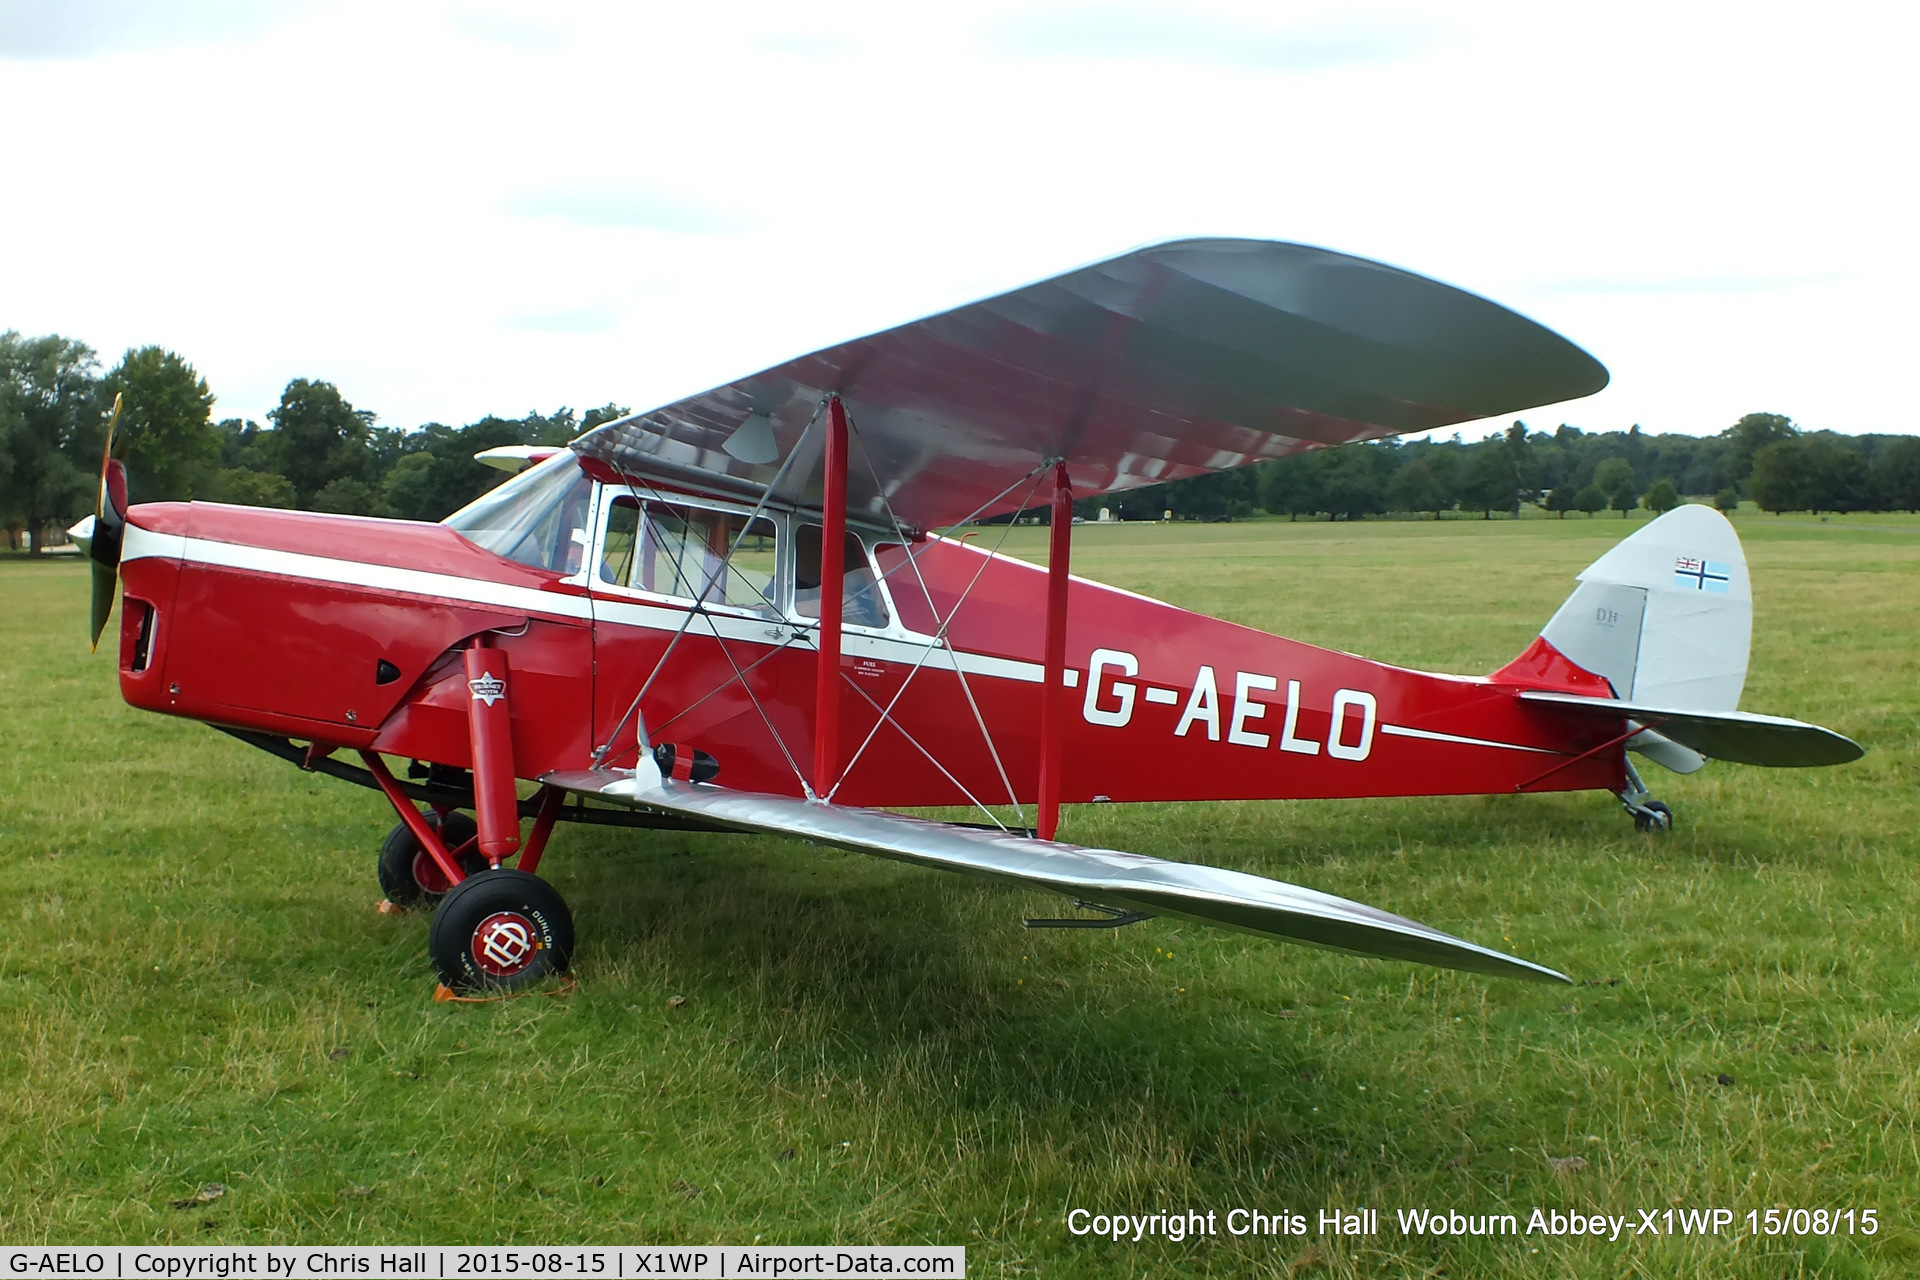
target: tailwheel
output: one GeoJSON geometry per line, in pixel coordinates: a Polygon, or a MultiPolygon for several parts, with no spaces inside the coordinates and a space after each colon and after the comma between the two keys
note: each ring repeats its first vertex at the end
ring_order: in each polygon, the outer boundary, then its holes
{"type": "MultiPolygon", "coordinates": [[[[381,847],[378,863],[378,880],[388,902],[401,909],[432,908],[452,886],[443,870],[403,821],[391,831],[381,847]]],[[[443,843],[451,853],[474,838],[477,829],[473,818],[454,810],[443,817],[431,814],[427,820],[438,828],[443,843]]],[[[469,876],[488,868],[488,861],[475,851],[458,858],[460,867],[469,876]]]]}
{"type": "Polygon", "coordinates": [[[575,935],[570,911],[560,894],[536,875],[509,869],[492,869],[471,876],[447,893],[433,919],[429,939],[429,952],[443,984],[457,992],[487,991],[512,992],[568,970],[575,935]]]}
{"type": "Polygon", "coordinates": [[[1622,805],[1632,817],[1637,831],[1644,833],[1666,832],[1673,828],[1674,819],[1672,809],[1663,802],[1654,799],[1632,763],[1627,761],[1624,768],[1626,787],[1616,794],[1622,805]]]}
{"type": "Polygon", "coordinates": [[[1650,800],[1639,806],[1633,813],[1636,830],[1645,833],[1671,831],[1674,820],[1671,808],[1663,802],[1656,800],[1650,800]]]}

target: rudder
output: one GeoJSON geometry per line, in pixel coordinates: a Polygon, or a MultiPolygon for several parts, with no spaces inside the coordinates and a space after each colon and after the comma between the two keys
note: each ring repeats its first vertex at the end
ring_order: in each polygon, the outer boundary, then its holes
{"type": "MultiPolygon", "coordinates": [[[[1705,506],[1687,505],[1661,516],[1619,543],[1579,575],[1579,585],[1549,621],[1529,650],[1492,677],[1523,686],[1519,699],[1625,722],[1633,731],[1625,746],[1679,773],[1693,773],[1710,758],[1773,767],[1831,766],[1860,758],[1863,749],[1844,735],[1801,721],[1738,711],[1751,649],[1752,597],[1747,565],[1737,535],[1723,514],[1705,506]]],[[[1670,810],[1654,805],[1629,765],[1623,801],[1639,822],[1658,811],[1661,827],[1670,820],[1670,810]]]]}
{"type": "Polygon", "coordinates": [[[1737,534],[1724,515],[1705,505],[1689,504],[1662,515],[1619,543],[1578,575],[1580,584],[1541,631],[1541,637],[1568,660],[1609,680],[1618,698],[1639,703],[1702,711],[1736,711],[1748,668],[1752,622],[1752,597],[1747,565],[1737,534]]]}

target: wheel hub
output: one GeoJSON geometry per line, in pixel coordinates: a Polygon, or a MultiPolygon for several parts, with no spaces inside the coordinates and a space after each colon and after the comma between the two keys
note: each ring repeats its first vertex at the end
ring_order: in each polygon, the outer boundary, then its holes
{"type": "Polygon", "coordinates": [[[412,866],[414,881],[428,894],[443,895],[452,887],[452,883],[437,861],[423,849],[415,855],[412,866]]]}
{"type": "Polygon", "coordinates": [[[519,912],[505,911],[488,916],[473,931],[471,948],[473,959],[478,966],[494,977],[507,978],[522,972],[540,951],[539,931],[529,918],[519,912]]]}

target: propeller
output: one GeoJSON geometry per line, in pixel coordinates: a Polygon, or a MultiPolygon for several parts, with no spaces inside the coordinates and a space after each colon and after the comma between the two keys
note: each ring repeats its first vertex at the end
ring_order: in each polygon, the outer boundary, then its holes
{"type": "Polygon", "coordinates": [[[127,520],[127,475],[124,463],[111,455],[123,405],[121,395],[116,394],[104,443],[96,511],[68,531],[91,560],[92,591],[90,629],[91,649],[96,651],[112,609],[127,520]]]}

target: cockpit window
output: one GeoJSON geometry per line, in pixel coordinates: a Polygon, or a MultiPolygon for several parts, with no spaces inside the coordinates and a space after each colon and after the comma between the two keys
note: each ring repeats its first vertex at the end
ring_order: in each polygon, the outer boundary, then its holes
{"type": "MultiPolygon", "coordinates": [[[[842,619],[846,623],[866,627],[885,628],[890,619],[885,600],[859,538],[850,532],[845,535],[843,549],[842,619]]],[[[820,600],[823,529],[817,525],[803,525],[796,532],[795,543],[796,553],[794,611],[801,616],[815,618],[820,617],[820,600]]]]}
{"type": "Polygon", "coordinates": [[[579,571],[587,545],[587,520],[593,485],[570,450],[563,451],[510,479],[442,521],[474,544],[504,557],[532,567],[567,574],[579,571]]]}
{"type": "Polygon", "coordinates": [[[608,515],[599,575],[602,582],[660,594],[771,613],[777,557],[776,528],[770,520],[698,507],[622,496],[614,500],[608,515]]]}

